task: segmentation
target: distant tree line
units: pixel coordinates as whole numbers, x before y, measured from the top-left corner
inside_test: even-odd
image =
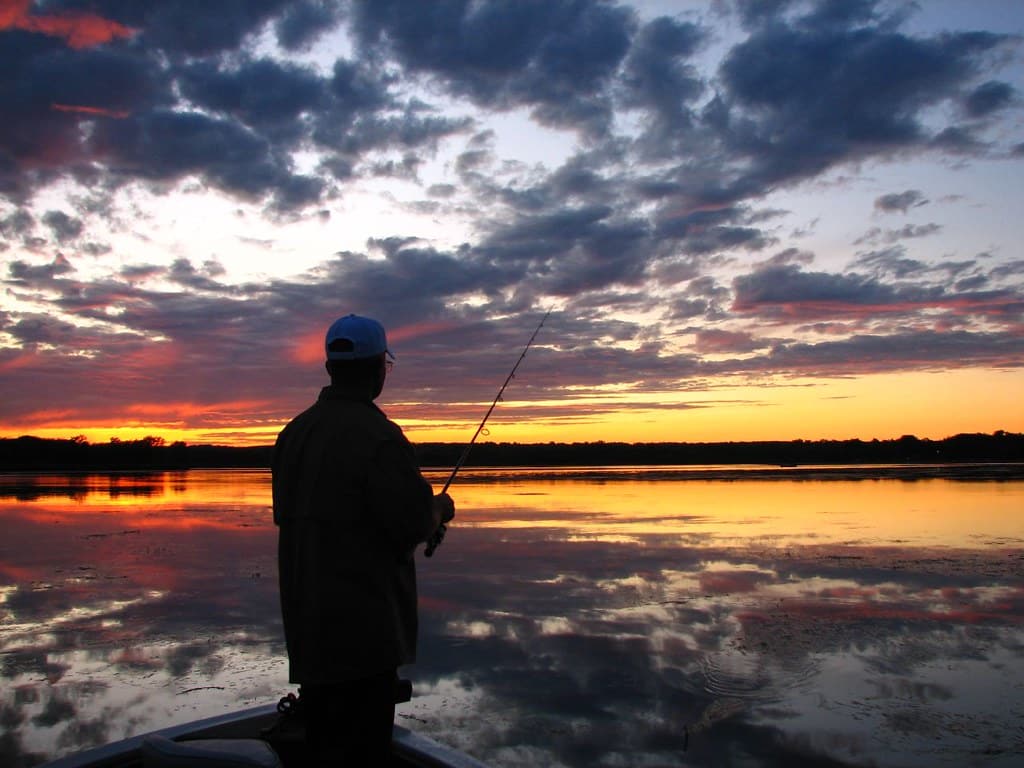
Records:
[[[480,443],[474,446],[466,466],[491,467],[524,466],[616,466],[635,465],[756,464],[781,466],[815,464],[885,464],[991,462],[1024,462],[1024,434],[999,431],[989,434],[960,434],[940,440],[923,439],[910,435],[888,440],[814,440],[738,442],[663,442],[655,443],[593,442],[526,444],[514,443]],[[105,470],[219,468],[269,468],[272,455],[272,446],[242,447],[191,445],[181,442],[167,443],[160,437],[92,444],[80,437],[63,440],[26,436],[0,440],[0,471],[25,470]],[[421,443],[416,446],[422,467],[453,467],[465,446],[454,443]]]
[[[642,443],[607,442],[526,444],[504,443],[481,443],[473,447],[467,466],[583,466],[745,464],[789,465],[820,464],[857,464],[987,462],[1024,462],[1024,435],[999,431],[992,434],[962,434],[940,440],[921,439],[908,435],[894,440],[818,440],[678,443],[674,442]],[[447,467],[454,465],[465,446],[457,444],[422,444],[417,446],[418,455],[423,466]]]
[[[167,444],[162,437],[149,436],[136,440],[121,440],[114,438],[107,443],[90,443],[81,436],[65,440],[23,436],[18,438],[0,439],[0,471],[21,470],[87,470],[181,469],[205,467],[240,468],[270,466],[272,446],[236,447],[209,445],[189,445],[180,441]]]

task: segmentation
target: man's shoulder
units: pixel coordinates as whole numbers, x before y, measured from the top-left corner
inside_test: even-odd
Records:
[[[317,418],[316,411],[318,403],[314,403],[288,421],[278,434],[278,441],[288,433],[294,430],[304,422]]]
[[[292,433],[305,433],[317,430],[320,425],[332,432],[344,428],[346,432],[352,431],[373,432],[383,437],[405,439],[402,429],[372,402],[349,399],[337,399],[321,397],[309,407],[289,421],[278,435],[277,443],[280,443]]]

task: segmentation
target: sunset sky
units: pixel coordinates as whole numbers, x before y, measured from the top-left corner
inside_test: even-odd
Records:
[[[552,311],[483,437],[493,441],[862,439],[1024,430],[1024,7],[1018,0],[896,2],[755,0],[599,2],[589,0],[401,1],[0,0],[0,435],[134,439],[148,434],[191,443],[266,444],[323,386],[323,333],[334,318],[354,311],[384,322],[397,363],[379,403],[415,440],[467,440],[546,311]]]

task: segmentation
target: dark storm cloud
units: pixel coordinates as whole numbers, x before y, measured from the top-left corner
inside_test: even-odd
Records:
[[[7,74],[0,88],[0,108],[8,118],[0,127],[0,189],[18,200],[60,176],[69,175],[95,188],[139,181],[173,183],[190,175],[237,198],[269,202],[273,210],[291,210],[317,202],[328,188],[328,180],[295,171],[293,153],[312,149],[336,151],[348,156],[318,165],[320,175],[344,168],[341,178],[348,178],[365,153],[399,147],[410,149],[430,148],[442,137],[464,130],[469,121],[435,114],[428,104],[396,99],[389,90],[397,83],[393,75],[339,59],[328,76],[294,64],[240,54],[239,46],[272,19],[287,45],[300,46],[341,21],[340,5],[261,2],[208,5],[188,2],[154,4],[115,2],[89,4],[89,11],[135,30],[130,39],[97,47],[69,47],[57,37],[11,29],[1,30],[0,58]],[[81,3],[50,3],[47,14],[80,12]],[[232,57],[215,55],[230,50]]]
[[[939,232],[943,229],[941,225],[934,223],[929,223],[922,225],[906,225],[898,230],[892,230],[886,233],[886,237],[892,240],[898,240],[925,237]]]
[[[836,164],[894,150],[925,147],[934,138],[922,119],[923,110],[958,96],[982,67],[981,56],[1010,40],[1004,36],[980,32],[944,34],[933,38],[915,38],[894,30],[885,21],[845,26],[842,22],[861,21],[872,3],[845,3],[857,13],[838,14],[812,13],[789,24],[777,21],[759,27],[727,54],[719,72],[724,93],[705,119],[718,130],[727,162],[743,161],[724,181],[703,191],[704,198],[716,201],[760,194],[778,184],[812,176]],[[948,148],[954,131],[966,139],[964,129],[949,127],[938,133],[938,144]]]
[[[698,234],[687,237],[682,245],[684,251],[688,253],[699,254],[719,253],[741,247],[750,250],[759,250],[767,246],[771,241],[758,229],[747,227],[713,227]]]
[[[495,195],[518,212],[493,221],[471,253],[476,257],[497,261],[523,271],[522,279],[538,290],[569,296],[614,287],[625,291],[649,278],[668,283],[693,277],[692,270],[701,268],[693,256],[711,261],[728,252],[759,252],[775,239],[750,223],[759,217],[743,205],[682,213],[667,205],[653,216],[636,210],[638,202],[623,193],[623,179],[597,172],[601,161],[588,162],[579,155],[533,186],[512,190],[496,191],[485,177],[474,181],[483,195]],[[678,266],[689,258],[686,277],[680,279]],[[558,205],[569,199],[574,204]]]
[[[310,70],[265,59],[246,62],[235,70],[224,70],[214,61],[204,61],[193,64],[183,70],[179,80],[183,96],[203,108],[230,115],[275,141],[290,142],[302,135],[304,129],[300,119],[306,113],[321,109],[327,105],[326,83],[320,77]]]
[[[705,93],[705,83],[688,59],[698,51],[708,36],[708,31],[690,23],[683,23],[665,17],[652,21],[639,31],[624,65],[621,84],[622,107],[643,110],[653,118],[644,133],[640,145],[643,154],[658,156],[679,137],[690,135],[694,121],[693,106],[697,99]]]
[[[674,211],[671,207],[659,219],[657,224],[659,236],[665,238],[685,238],[690,232],[701,232],[716,228],[738,223],[742,215],[742,211],[738,208],[733,206],[723,206],[719,208],[711,208],[693,211]]]
[[[522,217],[492,234],[484,248],[493,258],[501,262],[528,260],[539,264],[554,256],[568,252],[581,239],[590,236],[611,216],[612,210],[605,205],[579,208],[569,208],[551,213]]]
[[[735,299],[733,309],[739,312],[756,311],[763,314],[771,314],[786,307],[806,307],[808,311],[829,311],[833,307],[879,306],[896,303],[896,292],[893,287],[865,277],[818,272],[805,272],[795,265],[781,265],[768,267],[737,278],[734,282]]]
[[[470,119],[444,115],[428,104],[415,98],[403,102],[389,93],[395,79],[384,71],[379,71],[370,63],[360,63],[339,59],[334,63],[332,75],[325,84],[329,100],[310,116],[310,137],[320,149],[342,153],[331,162],[340,163],[341,173],[335,174],[342,179],[350,175],[364,153],[396,147],[406,149],[415,148],[431,152],[442,138],[468,130],[473,123]]]
[[[214,184],[238,195],[257,198],[269,193],[289,176],[286,162],[278,156],[265,138],[232,121],[208,117],[204,114],[161,110],[100,125],[94,142],[102,154],[117,158],[115,167],[120,174],[156,181],[174,181],[190,173],[201,173]]]
[[[151,278],[163,273],[165,268],[154,265],[127,265],[120,269],[118,274],[130,282]]]
[[[47,315],[23,315],[21,320],[8,326],[5,330],[22,343],[31,345],[40,343],[57,344],[62,345],[75,336],[75,327],[69,323],[55,319]]]
[[[777,344],[768,354],[745,361],[749,370],[817,376],[840,375],[852,368],[861,374],[920,369],[943,369],[981,365],[1015,368],[1020,367],[1019,340],[1014,333],[1000,332],[991,333],[960,331],[945,332],[922,331],[880,335],[870,334],[854,335],[846,339],[813,343],[793,342]],[[735,362],[709,364],[709,368],[733,369]]]
[[[993,278],[1002,278],[1020,275],[1024,275],[1024,259],[1017,259],[995,267],[990,271]]]
[[[87,160],[80,124],[82,120],[103,120],[168,101],[167,84],[161,80],[158,67],[146,54],[122,49],[103,48],[69,49],[56,39],[16,30],[0,30],[0,63],[5,74],[0,86],[0,109],[7,118],[0,123],[0,190],[16,198],[24,197],[34,185],[68,172],[77,173]]]
[[[629,47],[634,24],[632,11],[609,4],[564,0],[530,0],[514,3],[473,3],[468,0],[413,5],[396,0],[355,2],[353,30],[368,55],[392,55],[410,72],[434,76],[456,95],[467,97],[481,106],[503,109],[521,106],[531,107],[536,118],[547,124],[584,128],[603,134],[611,118],[612,106],[605,91]]]
[[[286,50],[293,51],[302,48],[316,40],[324,31],[334,26],[341,20],[343,13],[343,3],[330,0],[299,0],[288,5],[275,23],[275,30],[279,44]]]
[[[374,241],[373,245],[383,250],[387,257],[384,261],[369,258],[363,254],[345,253],[328,265],[325,277],[337,286],[344,286],[344,295],[350,303],[358,303],[363,296],[373,296],[375,301],[406,322],[414,322],[419,319],[440,317],[446,297],[483,290],[498,290],[512,279],[511,275],[492,265],[469,263],[414,241],[393,241]]]
[[[224,286],[216,282],[215,278],[222,275],[224,271],[217,262],[209,262],[198,269],[186,259],[177,259],[166,273],[169,279],[178,284],[194,290],[208,290],[220,293],[224,293]]]
[[[928,201],[920,190],[908,190],[901,193],[892,193],[880,196],[874,200],[874,207],[878,210],[885,212],[892,212],[897,211],[905,214],[910,208],[926,205]]]
[[[64,256],[58,254],[51,264],[33,265],[21,260],[15,260],[8,264],[9,282],[16,285],[22,285],[33,288],[51,286],[56,278],[74,272],[73,266]]]
[[[1015,94],[1014,89],[1009,84],[999,81],[989,81],[979,86],[968,95],[965,101],[966,110],[971,117],[982,117],[990,114],[1009,105]]]
[[[665,192],[717,203],[757,197],[775,185],[806,177],[838,163],[927,142],[960,152],[983,147],[969,126],[950,126],[929,138],[920,111],[960,94],[976,117],[999,109],[1012,96],[998,80],[972,85],[981,57],[1006,39],[988,33],[960,33],[920,39],[902,34],[868,2],[823,3],[798,16],[777,3],[743,3],[738,7],[752,34],[728,53],[714,84],[717,95],[697,110],[710,85],[693,64],[711,32],[694,23],[660,17],[641,25],[632,9],[608,3],[536,0],[514,4],[357,2],[349,9],[338,3],[287,3],[276,0],[208,5],[194,0],[155,4],[114,1],[48,3],[47,14],[87,10],[133,31],[132,37],[100,46],[71,49],[58,38],[16,30],[3,31],[10,73],[0,91],[0,105],[13,119],[0,128],[0,171],[5,190],[22,193],[60,173],[110,173],[113,180],[175,181],[191,173],[229,194],[272,201],[277,209],[298,208],[321,199],[329,183],[294,170],[291,153],[310,146],[340,155],[318,167],[321,174],[340,168],[347,179],[368,151],[432,148],[439,139],[469,129],[470,119],[440,115],[430,104],[397,97],[401,77],[426,77],[454,96],[494,110],[528,107],[540,121],[607,138],[616,109],[643,115],[644,132],[635,148],[642,157],[678,162],[674,177],[657,181]],[[302,47],[339,24],[347,25],[361,53],[359,63],[338,58],[330,77],[296,65],[239,53],[268,23],[286,48]]]
[[[43,217],[43,221],[51,230],[56,240],[62,243],[77,238],[82,232],[83,228],[83,224],[81,220],[72,217],[62,211],[51,210],[46,212]]]
[[[917,259],[913,259],[906,256],[905,248],[901,246],[870,252],[858,257],[853,266],[857,268],[868,269],[874,276],[879,277],[884,274],[890,274],[901,279],[926,272],[931,268],[928,264]]]
[[[930,285],[918,283],[887,284],[876,278],[853,273],[839,274],[820,272],[805,272],[795,265],[771,266],[735,278],[733,311],[770,320],[818,319],[832,317],[880,318],[886,315],[909,315],[924,310],[941,310],[954,315],[974,315],[986,317],[1020,317],[1023,296],[1014,291],[958,292],[949,291],[944,281]],[[916,272],[916,265],[901,264],[892,270],[906,274]],[[880,256],[873,261],[878,264],[885,257]]]
[[[23,237],[30,234],[35,224],[35,220],[31,213],[24,209],[18,209],[0,220],[0,234],[5,238],[12,239],[16,237]]]
[[[728,289],[718,284],[714,277],[704,276],[691,281],[685,291],[685,295],[692,296],[697,296],[718,301],[723,301],[729,297],[730,293]]]
[[[362,120],[354,126],[353,132],[338,146],[344,151],[358,154],[373,150],[386,149],[419,150],[431,153],[441,139],[463,132],[472,126],[472,120],[468,118],[456,118],[430,113],[420,105],[410,104],[398,114]]]
[[[971,126],[949,126],[934,136],[930,142],[930,146],[941,149],[953,155],[957,154],[968,155],[973,154],[986,146],[984,142],[978,138]]]
[[[935,223],[928,224],[920,225],[907,224],[899,229],[883,230],[879,228],[873,228],[852,243],[856,245],[867,243],[881,243],[894,244],[904,240],[926,237],[942,231],[942,226]]]
[[[643,275],[653,243],[648,223],[641,218],[616,215],[613,209],[605,205],[591,205],[532,215],[520,216],[496,228],[473,252],[476,257],[521,272],[521,279],[535,282],[537,287],[552,294],[570,296],[580,291],[594,290],[617,283],[628,285],[637,284]]]

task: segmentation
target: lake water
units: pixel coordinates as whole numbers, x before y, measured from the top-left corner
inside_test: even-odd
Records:
[[[419,558],[421,605],[420,662],[403,672],[414,681],[416,698],[398,708],[398,722],[498,766],[1024,766],[1024,480],[882,479],[777,472],[768,478],[753,470],[620,469],[466,471],[452,488],[459,517],[433,559]],[[13,768],[161,726],[275,701],[289,691],[278,607],[269,472],[208,470],[138,475],[0,475],[0,765]]]

